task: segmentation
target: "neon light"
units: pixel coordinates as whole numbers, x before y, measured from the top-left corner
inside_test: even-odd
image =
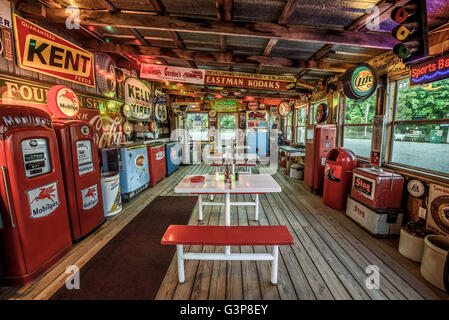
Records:
[[[430,75],[424,75],[419,78],[413,79],[415,78],[412,78],[412,82],[419,82],[423,79],[429,80],[433,79],[437,76],[442,76],[449,75],[449,69],[445,70],[447,71],[436,71],[434,74]]]

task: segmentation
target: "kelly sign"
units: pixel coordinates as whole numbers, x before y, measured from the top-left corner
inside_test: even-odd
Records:
[[[209,85],[229,87],[239,87],[272,90],[280,90],[282,91],[295,89],[296,85],[296,78],[294,77],[270,75],[255,74],[223,71],[207,70],[206,69],[204,85]]]
[[[17,63],[21,68],[49,75],[58,78],[92,87],[95,87],[93,55],[87,51],[48,31],[16,15],[13,15],[14,28],[16,44]]]
[[[439,80],[441,80],[449,77],[449,53],[439,57],[423,63],[415,65],[411,67],[411,86],[415,85],[429,83]]]
[[[161,65],[153,64],[141,64],[140,78],[145,79],[161,80],[165,81],[182,82],[196,84],[204,84],[204,70],[187,68],[170,66]]]

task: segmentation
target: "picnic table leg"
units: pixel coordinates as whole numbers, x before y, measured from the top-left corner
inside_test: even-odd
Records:
[[[226,226],[230,226],[230,193],[226,193],[225,196],[225,224]],[[230,248],[230,246],[225,246],[225,254],[229,255],[231,253]]]
[[[178,269],[178,273],[179,281],[180,283],[184,283],[185,279],[184,270],[183,249],[183,245],[177,245],[177,251]]]
[[[255,202],[255,221],[258,221],[259,215],[259,194],[255,194],[256,201]]]
[[[202,207],[203,206],[202,201],[202,195],[199,195],[199,220],[201,221],[203,220],[203,216]]]
[[[277,284],[278,263],[278,246],[274,244],[272,253],[274,258],[274,259],[272,263],[271,278],[271,283],[275,285],[276,284]]]

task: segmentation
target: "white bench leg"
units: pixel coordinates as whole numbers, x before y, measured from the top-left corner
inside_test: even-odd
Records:
[[[255,221],[258,221],[259,215],[259,194],[255,194],[256,199],[255,200]]]
[[[203,207],[202,209],[203,206],[202,195],[199,195],[199,220],[202,221],[203,219],[203,209],[202,211]]]
[[[213,201],[214,199],[214,194],[211,194],[210,196],[210,200]]]
[[[178,273],[179,281],[180,283],[184,283],[185,279],[184,270],[183,249],[183,245],[177,245],[177,251],[178,269]]]
[[[272,263],[271,278],[271,283],[274,285],[278,284],[277,283],[278,264],[278,246],[274,244],[272,253],[274,258],[274,259]]]

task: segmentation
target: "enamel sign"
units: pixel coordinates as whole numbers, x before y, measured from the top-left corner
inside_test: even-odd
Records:
[[[30,209],[30,218],[40,218],[48,215],[52,213],[60,204],[57,187],[57,183],[55,182],[50,184],[43,186],[27,191],[28,198]]]
[[[95,87],[93,54],[60,37],[55,34],[44,29],[35,24],[16,15],[13,15],[14,29],[16,44],[17,64],[22,68],[91,87]]]
[[[125,103],[130,107],[129,114],[127,114],[127,117],[137,120],[148,120],[151,116],[151,91],[150,87],[143,82],[131,77],[125,80]]]
[[[205,73],[204,70],[179,67],[162,65],[152,64],[141,64],[140,78],[145,79],[158,80],[189,83],[202,85],[204,82]]]

